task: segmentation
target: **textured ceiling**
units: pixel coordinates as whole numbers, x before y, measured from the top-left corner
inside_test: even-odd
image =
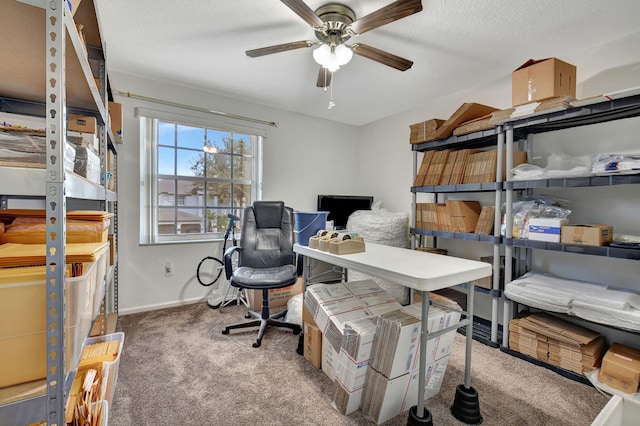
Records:
[[[246,57],[245,50],[301,40],[316,40],[312,28],[279,0],[199,0],[179,1],[157,0],[97,0],[98,10],[109,63],[109,70],[195,87],[261,104],[355,125],[361,125],[405,111],[447,94],[506,78],[512,70],[529,58],[561,57],[639,32],[640,0],[483,0],[422,0],[423,11],[373,30],[352,39],[415,61],[410,71],[402,72],[356,55],[350,62],[335,73],[332,84],[335,109],[327,109],[331,93],[316,87],[318,68],[312,57],[312,49],[301,49],[255,58]],[[393,0],[341,0],[361,17],[388,4]],[[313,10],[329,1],[323,0],[306,0]]]

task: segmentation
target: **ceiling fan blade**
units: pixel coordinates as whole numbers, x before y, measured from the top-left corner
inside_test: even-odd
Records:
[[[305,41],[299,41],[255,49],[245,51],[246,55],[250,57],[257,57],[276,53],[303,48],[307,48],[312,46],[315,44],[312,42],[307,40]]]
[[[421,0],[398,0],[359,19],[349,25],[349,30],[355,34],[361,34],[376,28],[419,12],[423,9],[422,7]]]
[[[318,75],[317,83],[317,87],[324,88],[325,88],[329,87],[331,83],[332,73],[325,68],[321,66]]]
[[[384,51],[370,46],[359,43],[352,45],[352,51],[356,54],[402,71],[406,71],[412,67],[413,63],[412,61]]]
[[[318,27],[323,27],[324,23],[315,13],[308,5],[301,0],[281,0],[284,4],[297,14],[310,25],[315,28]]]

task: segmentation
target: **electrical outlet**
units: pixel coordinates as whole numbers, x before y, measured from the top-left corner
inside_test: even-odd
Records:
[[[165,265],[165,277],[169,277],[172,276],[172,264],[169,262],[168,261]]]

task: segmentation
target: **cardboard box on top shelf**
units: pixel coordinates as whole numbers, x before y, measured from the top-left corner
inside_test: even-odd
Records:
[[[122,143],[123,131],[123,111],[122,104],[115,102],[109,102],[109,109],[111,130],[116,138],[116,143]]]
[[[486,115],[498,110],[497,108],[476,103],[464,103],[456,110],[452,116],[439,126],[434,135],[435,139],[446,138],[453,135],[454,129],[461,124]]]
[[[512,105],[516,106],[551,98],[563,96],[576,97],[576,67],[573,65],[560,60],[556,58],[545,58],[547,59],[536,60],[530,59],[515,70],[512,74]]]
[[[410,125],[410,144],[417,144],[435,140],[435,131],[446,121],[441,119],[431,119],[426,121]]]
[[[581,224],[579,225],[573,225],[563,226],[561,232],[561,242],[571,244],[579,244],[597,246],[605,245],[613,240],[613,226],[602,224]]]
[[[95,134],[97,127],[97,122],[95,117],[87,116],[72,114],[68,114],[68,119],[67,130],[69,130],[84,133],[88,133]]]

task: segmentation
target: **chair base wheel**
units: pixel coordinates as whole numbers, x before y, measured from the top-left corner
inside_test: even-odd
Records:
[[[261,339],[258,340],[252,344],[252,347],[257,348],[261,346]]]
[[[230,329],[226,328],[222,330],[222,334],[225,335],[229,334],[229,330]]]

